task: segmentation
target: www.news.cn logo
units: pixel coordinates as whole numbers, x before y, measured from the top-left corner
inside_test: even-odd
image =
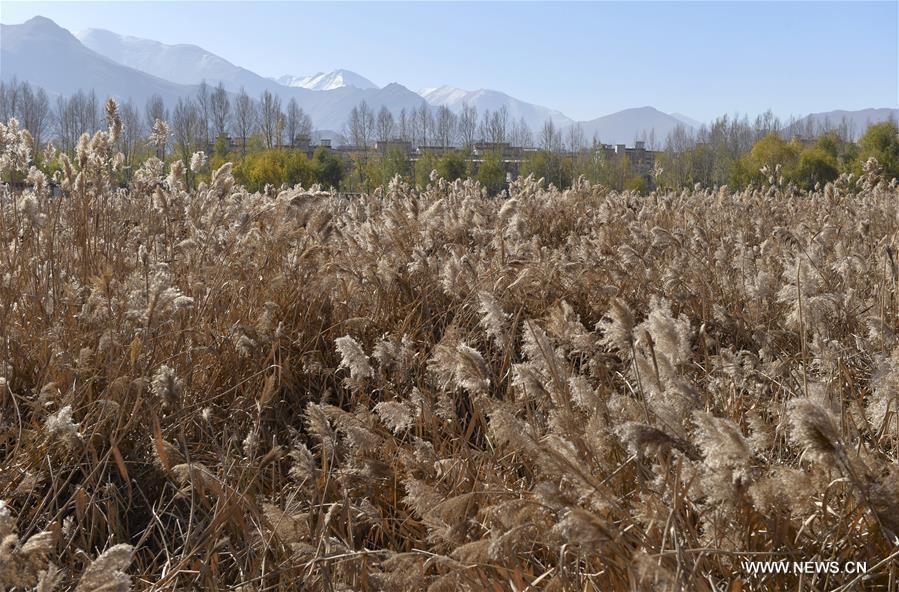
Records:
[[[836,561],[743,561],[742,566],[743,571],[749,574],[756,575],[781,574],[859,574],[867,572],[867,562],[859,561],[840,562]]]

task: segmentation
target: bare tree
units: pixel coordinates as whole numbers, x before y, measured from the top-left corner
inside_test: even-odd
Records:
[[[213,92],[210,98],[210,109],[212,121],[212,127],[216,140],[220,137],[226,134],[230,120],[230,112],[231,108],[230,99],[221,81]]]
[[[434,130],[434,122],[433,115],[429,106],[424,100],[414,114],[418,124],[419,140],[419,145],[428,145],[432,138]]]
[[[489,130],[492,113],[490,109],[486,109],[482,115],[477,128],[477,136],[480,141],[487,142],[490,135]]]
[[[42,146],[43,135],[50,123],[50,111],[49,100],[43,88],[38,87],[36,91],[27,82],[22,85],[19,111],[22,125],[31,133],[33,140],[32,150],[35,155]]]
[[[290,146],[294,146],[299,135],[298,131],[299,117],[302,110],[299,106],[295,98],[291,98],[286,107],[285,129],[286,133],[286,144]]]
[[[235,111],[233,121],[235,136],[240,139],[242,155],[246,153],[247,143],[255,128],[257,117],[256,108],[252,100],[242,86],[235,102]]]
[[[101,120],[100,104],[94,90],[92,90],[86,95],[79,90],[78,94],[79,96],[77,116],[77,128],[82,132],[92,134],[100,129],[102,125]]]
[[[167,121],[168,119],[168,112],[161,96],[157,95],[152,95],[147,101],[145,108],[145,121],[147,129],[152,129],[155,124],[156,120]]]
[[[198,88],[196,99],[197,108],[200,114],[202,125],[202,132],[201,137],[204,150],[206,150],[210,143],[210,136],[209,132],[211,115],[211,97],[208,85],[203,79]]]
[[[265,147],[270,149],[280,146],[282,141],[281,133],[279,129],[283,115],[281,111],[281,104],[280,97],[273,95],[270,91],[264,90],[260,98],[260,128]]]
[[[398,133],[401,140],[405,142],[411,141],[410,125],[409,118],[405,108],[402,108],[400,112],[398,123]]]
[[[540,149],[551,152],[560,152],[562,145],[562,136],[561,131],[556,128],[554,123],[551,118],[545,122],[540,135]]]
[[[0,119],[5,123],[10,119],[17,116],[19,107],[19,93],[20,85],[15,75],[9,82],[0,82]]]
[[[446,106],[442,106],[437,109],[436,126],[436,137],[438,142],[442,147],[447,148],[453,145],[456,141],[457,127],[457,116]]]
[[[778,131],[781,125],[780,121],[775,115],[771,109],[770,109],[756,117],[754,125],[754,135],[756,141],[771,133]]]
[[[532,131],[523,117],[522,117],[517,121],[513,122],[510,137],[510,142],[513,146],[522,147],[531,147],[533,144],[533,138]]]
[[[510,118],[508,108],[505,104],[500,109],[495,112],[493,118],[493,126],[495,130],[495,135],[499,138],[497,142],[505,142],[508,134],[509,122]]]
[[[495,112],[486,109],[482,118],[481,129],[481,134],[484,139],[491,143],[502,143],[506,141],[508,121],[508,110],[505,105]]]
[[[478,116],[477,109],[474,105],[470,105],[466,102],[463,102],[458,125],[459,138],[463,146],[468,147],[472,146],[476,139]]]
[[[373,136],[375,119],[373,111],[364,100],[358,105],[353,107],[349,115],[346,125],[346,132],[354,145],[367,150]]]
[[[189,164],[193,153],[200,149],[203,138],[203,126],[202,113],[198,105],[188,97],[183,99],[179,98],[172,115],[172,132],[175,146],[184,164]]]
[[[291,145],[299,137],[311,138],[312,128],[312,124],[311,119],[298,104],[295,98],[291,98],[287,106],[286,122],[287,140]]]
[[[579,152],[584,147],[585,141],[584,133],[580,123],[575,123],[568,127],[567,136],[568,149],[572,152]]]
[[[413,147],[425,143],[421,141],[421,129],[419,119],[417,113],[417,109],[412,109],[409,115],[408,129],[409,139]]]
[[[78,137],[79,132],[76,128],[76,122],[75,109],[73,105],[74,97],[70,98],[63,96],[57,97],[54,118],[56,129],[56,135],[60,143],[61,150],[68,153],[73,150]]]
[[[48,114],[48,126],[52,117],[55,134],[60,143],[60,148],[66,152],[71,152],[75,147],[82,133],[92,133],[99,128],[96,94],[87,95],[80,90],[70,97],[61,96],[57,97],[52,115]]]
[[[129,99],[122,107],[120,111],[120,115],[122,122],[122,133],[120,134],[119,141],[120,150],[125,157],[126,166],[132,166],[136,160],[138,150],[141,145],[144,135],[139,112],[135,104]]]
[[[379,142],[387,142],[395,135],[395,124],[393,114],[384,106],[382,106],[377,115],[376,128],[376,136]]]
[[[690,164],[680,156],[695,145],[695,141],[691,134],[684,125],[679,124],[667,135],[665,146],[666,157],[665,170],[665,176],[674,186],[682,186],[687,183],[690,176]]]

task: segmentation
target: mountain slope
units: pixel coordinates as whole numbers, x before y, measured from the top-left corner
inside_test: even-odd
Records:
[[[547,120],[552,119],[557,126],[566,126],[573,123],[573,120],[556,110],[519,100],[499,91],[484,89],[469,91],[449,86],[443,86],[436,88],[422,90],[419,94],[427,100],[429,104],[436,106],[446,106],[456,113],[460,112],[464,103],[475,106],[478,110],[479,116],[487,110],[496,111],[504,106],[509,110],[510,120],[518,121],[522,117],[533,132],[538,132]]]
[[[633,145],[633,141],[642,139],[644,134],[648,139],[653,130],[657,143],[664,140],[677,126],[685,123],[673,116],[662,112],[652,107],[642,107],[628,109],[581,123],[585,138],[589,143],[595,136],[601,143],[612,144],[622,144]]]
[[[47,18],[36,17],[20,25],[2,25],[0,32],[0,75],[4,81],[13,78],[43,87],[50,95],[70,95],[81,89],[87,91],[93,89],[99,97],[131,98],[141,107],[151,95],[159,94],[170,108],[181,97],[196,96],[197,84],[178,84],[122,64],[87,47],[68,31]],[[91,43],[116,57],[158,72],[172,67],[173,56],[184,56],[185,71],[167,74],[181,80],[205,79],[210,83],[215,82],[215,76],[223,76],[226,87],[232,92],[243,86],[256,99],[263,90],[268,90],[279,96],[285,105],[293,97],[312,119],[315,128],[341,130],[352,107],[364,100],[375,110],[383,106],[395,112],[416,107],[424,101],[420,96],[396,83],[381,89],[375,88],[363,89],[347,86],[325,91],[314,91],[303,88],[286,87],[236,66],[195,46],[172,46],[144,40],[120,42],[124,37],[93,32],[84,35]],[[142,51],[143,60],[137,60]]]
[[[798,120],[796,124],[800,130],[807,126],[811,122],[814,127],[825,128],[838,128],[844,121],[848,128],[855,138],[862,136],[869,125],[880,123],[889,119],[899,120],[899,108],[871,108],[853,111],[837,110],[810,114]]]
[[[425,101],[417,94],[397,83],[391,83],[383,88],[365,89],[359,89],[347,86],[327,91],[304,91],[310,94],[303,105],[312,118],[318,128],[323,129],[343,130],[349,113],[352,108],[364,100],[372,110],[376,112],[383,106],[395,114],[404,108],[409,111],[421,105]]]
[[[50,94],[69,95],[80,89],[87,91],[92,89],[101,97],[111,96],[122,99],[132,98],[140,105],[153,94],[158,94],[167,102],[174,102],[178,97],[194,92],[195,88],[177,84],[119,64],[85,47],[69,32],[45,17],[35,17],[19,25],[0,25],[0,76],[4,81],[14,77],[42,87]]]
[[[77,33],[76,37],[88,48],[118,63],[178,84],[198,84],[204,80],[211,85],[221,82],[228,91],[236,92],[243,86],[249,94],[256,95],[267,89],[272,91],[274,83],[244,68],[239,67],[224,59],[196,45],[184,44],[168,45],[152,40],[122,35],[102,29],[89,29]]]
[[[312,76],[300,77],[288,75],[283,76],[277,79],[278,83],[286,86],[304,88],[311,90],[331,90],[342,87],[349,86],[361,89],[378,89],[377,85],[366,78],[354,72],[348,70],[341,69],[328,73],[318,73]]]

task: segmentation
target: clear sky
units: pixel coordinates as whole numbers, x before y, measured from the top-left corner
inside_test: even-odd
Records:
[[[6,24],[20,23],[39,13],[74,32],[91,26],[169,43],[193,43],[264,76],[303,75],[345,67],[381,85],[396,81],[414,90],[445,84],[467,89],[495,88],[523,100],[555,108],[576,119],[589,119],[625,108],[649,105],[703,120],[725,113],[758,113],[770,107],[781,117],[837,109],[899,106],[899,2],[603,2],[595,3],[525,2],[311,3],[301,2],[0,2],[0,20]]]

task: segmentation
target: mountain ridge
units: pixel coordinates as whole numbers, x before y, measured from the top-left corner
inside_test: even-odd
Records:
[[[173,102],[179,97],[194,92],[196,87],[178,84],[120,64],[86,47],[71,33],[46,17],[35,17],[19,25],[0,25],[0,78],[7,80],[15,76],[22,80],[42,87],[52,95],[69,95],[81,90],[94,90],[102,96],[111,96],[121,99],[129,99],[129,93],[123,93],[123,88],[127,87],[131,94],[145,99],[155,93],[168,102]]]

